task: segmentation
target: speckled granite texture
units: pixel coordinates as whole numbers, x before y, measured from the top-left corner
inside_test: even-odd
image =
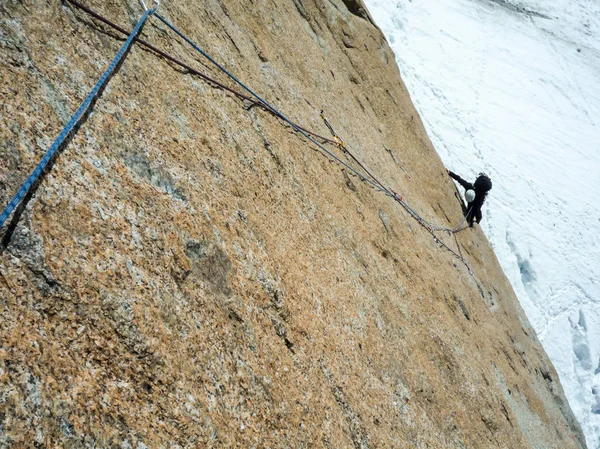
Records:
[[[526,319],[483,233],[477,228],[460,233],[457,240],[473,274],[391,200],[348,174],[282,122],[135,45],[86,121],[40,184],[0,254],[0,447],[135,448],[576,448],[585,447],[553,368]],[[319,114],[322,108],[355,154],[431,222],[456,226],[462,219],[455,192],[411,102],[386,41],[359,1],[166,0],[160,12],[298,123],[329,136]],[[0,198],[2,207],[28,175],[117,52],[123,37],[59,0],[1,0],[0,7]],[[143,38],[219,80],[230,83],[153,18],[143,29]],[[142,13],[135,0],[88,1],[84,3],[130,30]],[[441,234],[442,241],[456,248],[455,239]],[[328,147],[352,164],[337,148]]]

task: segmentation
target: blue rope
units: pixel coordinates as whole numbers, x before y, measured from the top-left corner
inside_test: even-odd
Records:
[[[297,132],[301,134],[327,154],[345,167],[362,180],[370,184],[376,189],[393,198],[396,197],[390,191],[381,185],[372,181],[353,168],[327,149],[321,144],[304,131],[301,127],[293,122],[251,89],[216,61],[197,45],[159,14],[157,13],[154,15],[163,22],[168,27],[189,44],[234,81],[258,100],[275,115],[290,125]]]
[[[106,82],[122,59],[124,55],[131,46],[133,41],[145,23],[148,17],[156,11],[154,10],[147,10],[142,17],[112,62],[103,74],[88,96],[73,116],[39,163],[30,175],[7,205],[0,216],[0,228],[4,225],[8,218],[41,175],[49,162],[73,130],[81,118],[88,109]]]

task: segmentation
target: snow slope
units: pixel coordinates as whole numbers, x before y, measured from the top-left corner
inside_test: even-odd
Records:
[[[366,0],[366,4],[394,49],[404,79],[434,144],[448,168],[473,181],[480,170],[491,175],[494,187],[484,207],[483,227],[532,324],[557,370],[572,408],[581,424],[590,448],[600,449],[600,5],[597,0],[523,0],[518,3],[514,0]]]

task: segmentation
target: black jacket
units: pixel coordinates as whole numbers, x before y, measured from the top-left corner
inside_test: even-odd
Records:
[[[479,224],[482,218],[481,208],[484,202],[488,192],[491,188],[491,182],[487,176],[480,175],[473,184],[463,179],[455,173],[448,171],[448,174],[467,190],[475,190],[475,197],[473,201],[468,203],[465,215],[470,227],[472,227],[475,220]]]

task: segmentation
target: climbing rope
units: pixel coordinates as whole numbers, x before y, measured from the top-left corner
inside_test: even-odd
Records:
[[[466,265],[471,274],[471,271],[463,257],[456,236],[457,233],[465,229],[462,226],[466,220],[466,216],[456,229],[433,225],[425,220],[406,202],[402,196],[392,190],[385,187],[352,153],[347,147],[343,139],[335,130],[333,126],[327,118],[322,110],[320,114],[326,125],[334,137],[336,143],[344,153],[348,155],[381,187],[391,194],[392,198],[396,201],[424,228],[433,236],[434,241],[452,253]],[[435,233],[437,231],[445,231],[454,235],[456,243],[458,249],[458,253],[453,250],[439,239]]]
[[[434,226],[431,228],[435,231],[444,231],[448,232],[452,234],[456,234],[466,229],[467,229],[468,226],[463,226],[467,220],[467,216],[468,217],[471,210],[470,208],[469,210],[465,216],[460,224],[455,228],[454,229],[440,226]]]
[[[298,129],[326,143],[336,145],[366,172],[371,178],[387,195],[400,202],[410,215],[418,221],[425,227],[434,231],[445,231],[451,233],[457,233],[466,228],[460,228],[464,222],[454,229],[446,227],[433,225],[425,220],[412,208],[405,202],[404,198],[383,185],[350,150],[343,139],[336,131],[322,110],[320,115],[335,139],[329,139],[296,124]],[[195,47],[208,59],[237,83],[253,94],[256,100],[227,86],[199,71],[143,40],[136,37],[137,42],[161,56],[185,69],[190,73],[198,76],[206,81],[235,95],[239,98],[252,104],[260,107],[277,117],[283,118],[281,113],[270,106],[219,64],[205,52],[184,36],[181,32],[176,31],[182,38]],[[91,15],[98,20],[123,34],[129,34],[127,31],[75,0],[66,0],[67,2]],[[360,175],[358,179],[364,180]]]
[[[363,181],[366,182],[376,189],[396,200],[434,237],[435,242],[439,244],[458,258],[468,267],[464,258],[451,248],[444,243],[435,235],[431,226],[405,202],[403,198],[382,184],[372,175],[373,180],[368,178],[347,164],[302,130],[298,126],[251,89],[215,60],[168,21],[159,14],[154,15],[187,43],[235,82],[259,101],[275,115],[285,122],[313,143],[324,152],[334,159]],[[330,123],[329,128],[335,133]]]
[[[326,117],[323,110],[321,110],[320,114],[326,125],[334,137],[336,144],[345,149],[345,143],[343,139],[339,136],[333,127],[333,126]]]
[[[157,9],[146,9],[138,23],[109,66],[103,74],[79,108],[75,113],[36,167],[14,196],[7,205],[0,216],[0,227],[2,227],[6,221],[43,172],[49,162],[65,142],[80,120],[88,110],[107,81],[132,45],[133,41],[144,25],[150,15],[154,14]]]
[[[260,102],[210,77],[171,55],[140,38],[136,36],[135,41],[153,52],[186,70],[189,73],[199,77],[219,88],[228,91],[242,100],[247,102],[254,106],[260,107],[271,114],[273,112],[267,108]],[[129,35],[130,33],[118,25],[96,12],[75,0],[65,0],[65,1],[95,18],[122,34]],[[335,144],[335,141],[322,136],[307,129],[299,126],[302,130],[325,143]]]
[[[285,122],[289,124],[292,128],[314,144],[320,149],[347,169],[362,180],[368,183],[381,192],[389,196],[394,196],[388,190],[363,175],[326,148],[302,128],[296,124],[247,86],[196,44],[192,41],[161,15],[157,13],[155,16],[199,53],[207,59],[220,70],[260,102],[276,116]]]
[[[146,5],[144,0],[138,0],[145,11],[148,11],[149,9]],[[155,5],[153,9],[155,11],[157,10],[160,5],[160,1],[158,0],[154,0]]]
[[[454,229],[432,225],[426,221],[397,193],[383,185],[350,151],[343,140],[337,133],[322,111],[321,116],[334,137],[334,140],[323,137],[296,124],[247,86],[186,36],[168,21],[156,12],[159,5],[158,0],[154,0],[155,6],[152,10],[145,5],[144,0],[139,0],[145,11],[138,24],[131,33],[114,60],[83,103],[33,172],[7,206],[0,217],[0,228],[39,177],[58,149],[63,145],[67,138],[83,115],[88,109],[123,57],[126,52],[131,46],[134,40],[172,62],[184,68],[190,73],[194,74],[252,104],[261,107],[287,124],[348,170],[355,176],[372,187],[397,201],[411,216],[433,236],[434,240],[457,257],[470,269],[462,256],[439,240],[433,231],[445,231],[455,234],[461,231],[462,222],[458,228]],[[144,24],[150,15],[154,15],[169,28],[242,88],[252,96],[247,96],[213,79],[137,37]],[[358,165],[369,177],[364,175],[352,167],[326,148],[315,139],[321,140],[325,143],[336,145]],[[118,26],[74,0],[65,0],[74,6],[86,12],[107,25],[124,34],[129,34],[125,30]]]
[[[145,47],[155,52],[163,57],[187,70],[188,72],[198,76],[220,88],[224,89],[242,99],[262,108],[277,117],[281,117],[280,113],[272,107],[265,105],[265,101],[256,100],[237,91],[198,71],[197,70],[145,41],[136,37],[136,41]],[[89,14],[93,17],[123,34],[129,34],[127,31],[89,8],[74,0],[66,0],[67,2]],[[304,132],[328,144],[339,145],[339,141],[326,138],[301,126],[296,125],[296,129]],[[346,152],[375,180],[377,179],[348,151]],[[242,83],[230,74],[228,74],[240,84]],[[382,188],[384,187],[377,181]],[[220,65],[216,65],[222,69]]]
[[[345,142],[339,134],[335,130],[333,126],[330,122],[325,115],[323,110],[321,110],[320,114],[326,125],[334,137],[335,144],[359,166],[363,171],[369,175],[374,182],[387,191],[391,193],[390,189],[386,188],[360,161],[354,155],[347,146]]]
[[[333,126],[327,118],[322,110],[320,114],[326,125],[334,137],[335,143],[339,146],[341,150],[355,161],[373,180],[383,188],[392,193],[394,198],[401,203],[406,210],[416,219],[426,227],[434,231],[445,231],[454,234],[466,229],[462,227],[467,217],[455,228],[450,228],[442,226],[437,226],[428,222],[419,215],[404,199],[404,198],[392,190],[383,186],[383,184],[358,160],[349,149],[342,138],[335,130]]]
[[[256,100],[237,91],[227,86],[199,71],[143,40],[136,37],[135,39],[138,43],[174,63],[185,69],[189,72],[200,77],[206,81],[235,95],[239,98],[262,108],[277,117],[281,117],[280,113],[272,107],[265,105],[265,101]],[[75,0],[66,0],[67,2],[89,14],[93,17],[123,34],[129,34],[127,31],[94,11]],[[340,141],[327,138],[296,124],[296,128],[328,144],[339,145]],[[345,148],[346,153],[356,161],[381,187],[386,190],[366,168]],[[229,74],[239,84],[243,84],[236,78]],[[328,124],[331,130],[336,133],[328,122]],[[394,195],[388,192],[389,197]],[[207,55],[210,61],[213,59]],[[219,68],[223,68],[215,62]],[[334,136],[334,138],[339,139],[339,137]],[[207,54],[203,51],[202,54]]]

